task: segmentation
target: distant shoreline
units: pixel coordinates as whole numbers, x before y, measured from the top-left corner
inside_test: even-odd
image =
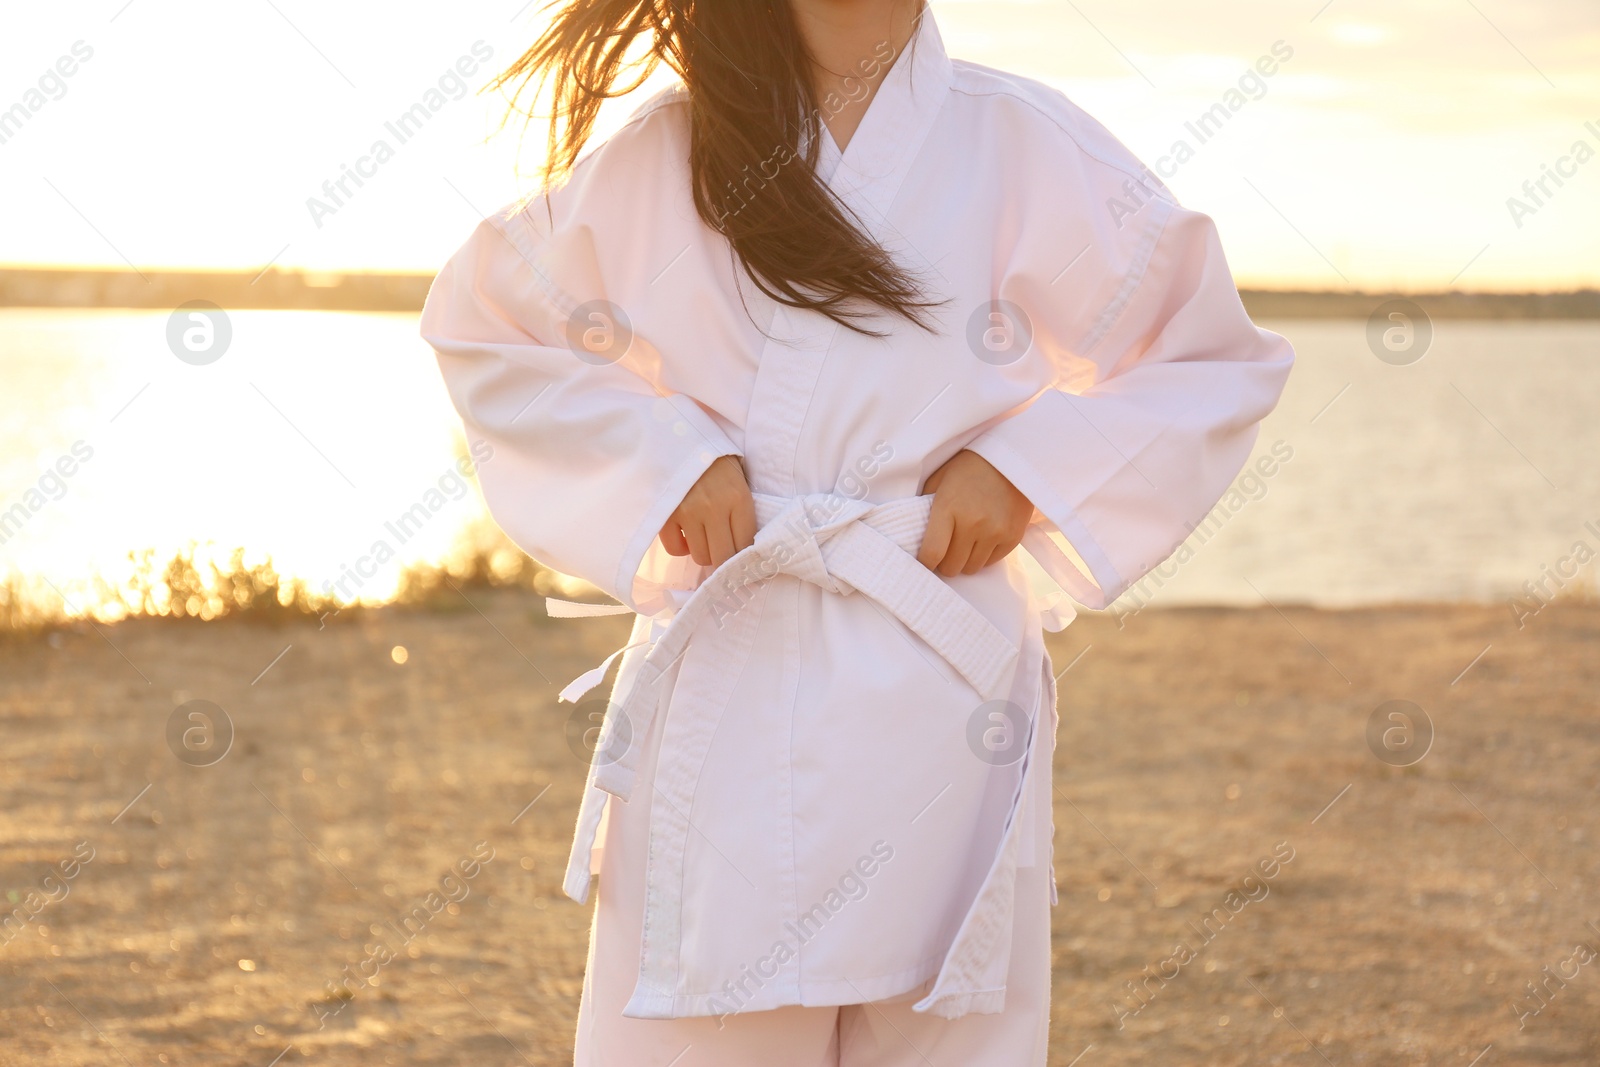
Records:
[[[192,300],[207,300],[226,309],[258,309],[414,312],[420,309],[433,277],[427,274],[328,273],[270,270],[259,273],[0,268],[0,307],[170,309]],[[1367,319],[1382,302],[1399,297],[1417,302],[1432,319],[1524,320],[1529,319],[1600,320],[1600,291],[1589,289],[1556,293],[1477,293],[1456,291],[1423,293],[1306,291],[1245,289],[1239,293],[1251,316],[1263,319]]]

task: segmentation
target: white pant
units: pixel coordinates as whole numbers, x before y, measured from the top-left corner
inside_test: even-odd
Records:
[[[969,1014],[953,1021],[911,1010],[925,988],[889,1001],[833,1007],[786,1007],[774,1010],[669,1020],[623,1018],[621,1013],[633,990],[638,974],[644,894],[644,861],[648,830],[648,795],[642,790],[631,804],[611,802],[576,1038],[574,1067],[944,1067],[1045,1067],[1051,983],[1050,959],[1049,870],[1044,865],[1018,869],[1016,911],[1004,1012],[991,1015]]]

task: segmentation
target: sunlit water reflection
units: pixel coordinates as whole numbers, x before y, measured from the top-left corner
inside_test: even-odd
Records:
[[[345,592],[380,599],[393,594],[402,565],[442,560],[484,510],[475,488],[457,473],[466,447],[429,351],[417,335],[414,314],[232,311],[233,338],[226,356],[207,366],[186,365],[168,350],[165,312],[2,309],[0,318],[0,513],[11,517],[0,546],[0,571],[46,578],[70,598],[87,596],[86,576],[125,577],[129,550],[155,549],[159,558],[195,542],[271,555],[279,570],[319,590],[343,577]],[[1354,603],[1505,598],[1569,557],[1580,540],[1600,551],[1600,323],[1440,322],[1428,356],[1410,367],[1387,366],[1368,351],[1361,321],[1297,321],[1268,324],[1294,341],[1300,358],[1283,403],[1264,427],[1257,455],[1278,453],[1271,475],[1245,483],[1211,531],[1128,603]],[[354,566],[381,544],[393,557],[352,580]]]

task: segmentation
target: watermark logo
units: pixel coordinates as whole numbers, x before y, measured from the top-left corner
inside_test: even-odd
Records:
[[[981,760],[993,766],[1009,766],[1021,759],[1029,737],[1029,722],[1026,714],[1018,704],[1009,700],[993,700],[980,705],[970,715],[967,727],[967,740],[970,750]]]
[[[231,718],[223,708],[211,701],[196,699],[185,702],[172,712],[166,724],[166,740],[169,748],[180,761],[191,766],[202,767],[214,765],[222,760],[229,752],[234,739],[234,728]]]
[[[1293,446],[1279,439],[1251,465],[1246,467],[1230,488],[1201,520],[1190,528],[1190,534],[1171,556],[1148,571],[1116,600],[1112,608],[1120,629],[1126,625],[1126,620],[1142,611],[1169,582],[1238,514],[1249,504],[1264,499],[1271,489],[1268,483],[1294,456]]]
[[[1526,994],[1507,1002],[1513,1015],[1518,1021],[1518,1031],[1525,1030],[1530,1020],[1538,1016],[1570,982],[1578,978],[1583,967],[1592,964],[1600,955],[1592,943],[1580,942],[1574,944],[1572,952],[1553,967],[1547,964],[1542,967],[1536,980],[1525,982]],[[1600,934],[1600,927],[1592,919],[1587,925]]]
[[[6,893],[6,906],[11,906],[9,911],[0,911],[0,948],[4,947],[24,932],[28,923],[35,921],[47,908],[64,900],[71,893],[71,883],[95,857],[96,851],[86,839],[75,846],[72,855],[53,864],[36,889],[30,889],[25,894],[14,891]]]
[[[803,157],[787,144],[780,144],[753,166],[745,164],[738,179],[726,182],[719,204],[714,208],[718,213],[714,225],[718,232],[726,233],[727,220],[741,213],[777,176],[782,168]],[[889,64],[894,61],[896,53],[893,43],[881,39],[873,48],[873,55],[856,63],[854,68],[859,77],[846,74],[840,82],[841,91],[830,91],[811,113],[811,128],[820,131],[826,128],[826,123],[849,106],[865,99],[870,93],[872,80]]]
[[[1401,366],[1411,365],[1421,360],[1431,345],[1433,330],[1431,320],[1425,311],[1413,301],[1396,298],[1379,305],[1369,317],[1366,329],[1366,337],[1369,348],[1378,359],[1390,365]]]
[[[606,726],[608,710],[614,705],[602,698],[579,702],[569,714],[564,731],[568,748],[580,761],[606,767],[618,760],[629,751],[632,740],[632,722],[618,705],[609,730]]]
[[[741,1013],[782,969],[798,956],[800,949],[814,939],[831,920],[848,906],[865,898],[870,890],[870,881],[895,857],[895,849],[886,841],[881,839],[874,842],[869,851],[860,856],[812,906],[797,913],[794,919],[783,923],[783,936],[776,940],[766,954],[740,967],[736,977],[725,980],[719,992],[708,998],[707,1011],[716,1016],[720,1030],[727,1016]]]
[[[214,363],[225,354],[231,343],[232,334],[231,321],[225,311],[208,300],[192,300],[176,308],[169,317],[166,328],[166,337],[169,348],[177,358],[191,365],[202,366]]]
[[[566,327],[568,347],[581,360],[592,365],[605,366],[613,364],[625,357],[631,346],[634,334],[628,316],[618,305],[604,298],[582,302],[569,316]]]
[[[1033,332],[1031,321],[1021,307],[1009,300],[995,299],[983,303],[974,309],[967,322],[966,337],[969,348],[978,359],[995,366],[1011,365],[1024,357],[1032,346]]]
[[[1144,967],[1136,979],[1124,981],[1122,1001],[1111,1006],[1120,1031],[1126,1029],[1127,1020],[1137,1016],[1173,981],[1209,947],[1241,912],[1253,904],[1259,904],[1270,895],[1270,884],[1296,856],[1296,850],[1287,840],[1275,844],[1271,855],[1261,858],[1241,881],[1227,890],[1222,899],[1196,921],[1192,919],[1187,922],[1188,931],[1195,935],[1192,942],[1187,932],[1175,945],[1170,955]]]
[[[1586,139],[1580,138],[1573,142],[1568,153],[1558,158],[1553,167],[1548,163],[1542,164],[1540,175],[1524,182],[1521,189],[1523,196],[1508,197],[1506,203],[1511,220],[1517,229],[1523,228],[1526,218],[1538,213],[1570,179],[1578,177],[1579,168],[1595,158],[1596,150]],[[1590,121],[1585,124],[1585,131],[1600,140],[1600,124]]]
[[[430,925],[441,913],[460,914],[460,905],[472,893],[471,883],[495,857],[495,849],[486,841],[478,841],[468,855],[456,861],[438,880],[437,884],[414,902],[408,911],[386,920],[382,926],[374,922],[367,927],[376,940],[363,945],[363,957],[343,968],[340,977],[326,981],[324,998],[307,1004],[317,1021],[317,1030],[325,1029],[328,1020],[340,1014],[359,990],[378,983],[381,970],[391,963],[404,957],[415,958],[414,941],[429,932]]]
[[[1157,158],[1154,167],[1142,166],[1140,175],[1123,181],[1120,196],[1114,195],[1107,198],[1106,205],[1109,217],[1119,230],[1147,205],[1158,200],[1173,201],[1164,179],[1174,177],[1180,169],[1196,157],[1199,148],[1218,136],[1234,117],[1252,102],[1264,98],[1269,90],[1269,81],[1295,54],[1294,48],[1281,39],[1273,43],[1268,54],[1261,55],[1252,68],[1247,68],[1221,98],[1193,120],[1184,122],[1184,135],[1175,137],[1168,152]]]
[[[40,474],[37,480],[23,492],[19,498],[10,504],[0,501],[0,544],[4,544],[17,534],[34,514],[38,513],[51,502],[62,499],[68,492],[68,481],[94,454],[94,449],[81,439],[71,445],[70,454],[63,454]]]
[[[306,199],[307,211],[317,229],[323,228],[325,219],[343,209],[368,182],[378,177],[382,168],[396,157],[398,149],[417,137],[436,115],[450,103],[465,98],[471,90],[466,79],[475,76],[481,65],[493,58],[493,48],[481,39],[471,45],[470,54],[462,54],[451,67],[445,69],[421,97],[393,119],[384,123],[384,134],[372,141],[366,153],[356,158],[354,165],[341,162],[339,175],[323,181],[319,196],[314,195]]]
[[[1396,767],[1408,767],[1420,762],[1429,752],[1434,738],[1434,727],[1428,714],[1417,704],[1404,700],[1391,700],[1379,705],[1369,717],[1366,727],[1366,738],[1369,749],[1381,762]]]
[[[39,76],[35,86],[25,90],[19,101],[0,110],[0,144],[5,144],[18,135],[23,127],[50,102],[59,100],[67,94],[69,87],[66,80],[74,76],[94,55],[94,49],[83,40],[78,40],[71,45],[69,54],[60,55],[52,67],[46,68]]]
[[[476,469],[493,458],[493,448],[487,441],[473,440],[470,446],[470,456],[458,457],[410,507],[383,524],[386,535],[375,539],[364,553],[352,563],[340,563],[340,577],[323,581],[323,591],[330,596],[337,596],[347,601],[355,600],[365,583],[376,576],[382,567],[397,556],[398,548],[413,538],[435,517],[443,512],[451,503],[463,500],[470,492],[469,478],[475,476]]]
[[[1586,537],[1575,540],[1568,553],[1556,559],[1553,564],[1541,564],[1540,575],[1537,579],[1524,582],[1521,595],[1510,598],[1510,606],[1519,630],[1523,628],[1570,585],[1582,577],[1584,569],[1600,555],[1595,546],[1600,543],[1600,522],[1591,519],[1585,523],[1584,530],[1596,539],[1593,545]],[[0,519],[0,529],[4,520]]]

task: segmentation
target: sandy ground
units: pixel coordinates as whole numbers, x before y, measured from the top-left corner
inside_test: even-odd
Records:
[[[558,891],[584,769],[555,690],[618,642],[619,619],[550,622],[529,593],[476,593],[455,612],[388,610],[318,622],[139,623],[0,642],[0,890],[24,916],[0,936],[0,1062],[20,1064],[506,1064],[568,1063],[590,916]],[[1122,621],[1086,617],[1052,641],[1063,684],[1055,817],[1061,902],[1055,910],[1052,1064],[1439,1064],[1488,1066],[1600,1063],[1600,966],[1574,946],[1600,943],[1600,607],[1552,605],[1519,631],[1506,607],[1357,610],[1150,610]],[[1437,731],[1426,756],[1408,768],[1380,762],[1365,740],[1369,716],[1391,698],[1416,702]],[[227,755],[209,767],[180,763],[166,740],[173,709],[197,698],[225,707],[236,732]],[[399,947],[394,925],[410,912],[420,932],[347,1001],[326,991],[380,939]]]

